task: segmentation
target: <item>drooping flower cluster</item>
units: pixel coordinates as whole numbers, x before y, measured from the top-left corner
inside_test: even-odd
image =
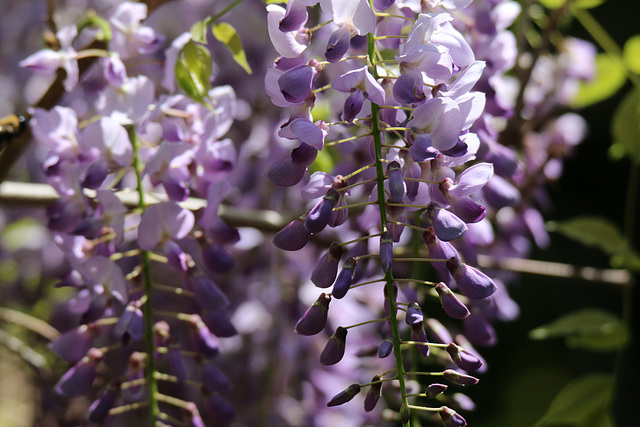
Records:
[[[236,264],[227,246],[239,241],[239,233],[218,217],[218,206],[231,189],[226,179],[236,164],[236,148],[230,139],[224,139],[236,115],[236,98],[231,86],[218,86],[206,92],[202,104],[177,91],[173,75],[181,47],[193,42],[188,32],[172,41],[146,23],[147,5],[125,1],[102,15],[109,29],[99,33],[106,41],[106,50],[85,50],[75,46],[86,42],[98,32],[89,25],[78,34],[75,22],[59,30],[60,50],[43,50],[25,59],[21,65],[38,72],[53,73],[60,67],[66,71],[65,87],[70,103],[49,110],[37,109],[31,112],[31,129],[38,143],[47,151],[43,164],[47,181],[61,197],[48,208],[49,227],[54,233],[54,239],[65,254],[70,269],[58,285],[75,287],[78,293],[67,305],[67,314],[78,324],[51,343],[51,349],[72,365],[55,387],[59,393],[69,396],[87,394],[95,383],[109,382],[102,396],[89,408],[88,419],[94,423],[125,423],[168,416],[190,425],[203,425],[203,418],[222,423],[230,422],[235,412],[224,396],[230,385],[226,376],[214,363],[220,351],[220,338],[236,334],[226,309],[230,302],[217,284]],[[144,61],[164,60],[165,80],[157,79],[144,71]],[[98,59],[86,76],[79,78],[77,58],[92,55]],[[206,204],[194,207],[190,195],[206,200]],[[183,405],[171,395],[188,397]],[[106,368],[108,373],[100,382],[96,380]],[[126,203],[126,193],[138,196]]]
[[[519,120],[529,120],[527,110],[514,110],[518,101],[507,96],[507,73],[517,61],[515,36],[507,29],[519,14],[520,6],[514,2],[463,1],[415,3],[407,2],[334,1],[320,2],[322,25],[312,26],[307,9],[314,1],[288,1],[286,9],[275,5],[267,6],[270,39],[280,56],[265,77],[266,91],[276,106],[289,108],[289,117],[277,135],[294,142],[289,152],[268,167],[266,174],[275,184],[290,187],[302,182],[301,194],[309,203],[306,211],[274,236],[274,245],[288,251],[300,251],[316,234],[319,242],[332,242],[309,278],[316,287],[327,288],[301,317],[294,330],[301,335],[319,334],[343,308],[329,309],[331,299],[344,299],[350,289],[384,283],[384,317],[348,326],[328,327],[333,333],[320,357],[321,364],[335,364],[344,358],[348,330],[361,324],[383,322],[384,326],[366,333],[379,336],[381,359],[394,352],[397,364],[368,384],[371,393],[379,395],[382,382],[399,383],[399,417],[405,425],[408,421],[407,372],[413,370],[403,365],[404,346],[415,346],[422,355],[430,356],[429,347],[445,346],[455,366],[465,371],[477,371],[483,364],[467,350],[473,345],[494,345],[496,338],[491,322],[496,319],[509,320],[517,316],[517,306],[509,299],[502,280],[493,280],[479,269],[479,256],[491,246],[491,256],[525,256],[526,250],[502,250],[503,243],[533,237],[537,244],[545,244],[544,231],[532,192],[542,184],[532,162],[533,150],[549,154],[548,145],[532,143],[529,147],[502,142],[503,125],[517,114]],[[438,320],[439,315],[424,319],[419,304],[435,296],[440,297],[444,313],[463,322],[464,335],[451,336]],[[464,419],[447,406],[422,408],[428,413],[439,413],[445,425],[465,425]],[[340,405],[354,398],[364,386],[354,383],[330,400],[328,406]],[[476,383],[468,375],[445,370],[444,377],[457,384]],[[404,311],[412,340],[406,340],[397,320]],[[505,218],[514,208],[523,213],[524,227],[516,226],[512,216]],[[435,271],[427,275],[419,263],[430,261]],[[436,343],[428,343],[425,327],[436,337]],[[368,394],[364,404],[368,411],[375,405]],[[532,100],[531,112],[546,109]],[[567,77],[569,87],[583,75]],[[305,171],[310,168],[316,170],[307,181]],[[424,244],[420,250],[412,243],[419,239]],[[551,158],[537,160],[546,167]],[[432,285],[436,292],[429,292],[425,285]],[[530,137],[521,134],[522,145]]]

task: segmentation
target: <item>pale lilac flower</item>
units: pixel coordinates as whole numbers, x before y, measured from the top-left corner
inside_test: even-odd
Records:
[[[77,53],[72,46],[73,39],[77,36],[77,28],[74,24],[62,28],[57,32],[56,36],[60,43],[60,51],[54,51],[50,49],[45,49],[37,52],[21,61],[19,65],[37,72],[49,74],[55,74],[58,68],[62,68],[66,71],[66,76],[63,83],[66,91],[69,92],[77,85],[79,77],[79,72],[77,60]]]
[[[192,229],[195,222],[195,218],[192,212],[172,202],[163,202],[148,206],[142,216],[140,222],[138,229],[138,242],[141,248],[147,250],[155,250],[162,247],[167,240],[178,240],[184,238]]]
[[[161,36],[154,31],[151,27],[141,25],[141,21],[147,18],[147,5],[143,3],[124,2],[117,7],[110,19],[112,30],[112,39],[109,44],[110,50],[116,52],[123,58],[129,58],[141,54],[151,53],[156,50],[162,40]]]
[[[293,58],[299,56],[307,47],[308,38],[303,31],[293,31],[283,32],[280,28],[280,23],[284,18],[286,14],[286,10],[280,6],[273,4],[267,5],[267,20],[268,30],[271,41],[278,53],[284,57]]]

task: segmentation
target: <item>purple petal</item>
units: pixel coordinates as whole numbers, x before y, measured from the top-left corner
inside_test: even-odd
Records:
[[[364,94],[359,90],[354,90],[345,101],[343,111],[343,119],[351,124],[361,110],[364,102]]]
[[[335,31],[334,31],[329,39],[325,53],[325,57],[329,62],[334,63],[340,60],[348,50],[350,45],[350,34],[349,30],[345,27],[340,27]]]
[[[306,65],[301,65],[288,70],[282,74],[278,80],[278,84],[281,92],[286,100],[293,103],[301,102],[307,99],[311,92],[313,81],[315,79],[317,72],[312,68]]]
[[[305,221],[299,218],[298,218],[287,225],[274,236],[273,240],[273,244],[280,249],[290,251],[296,251],[302,249],[310,239],[311,233],[304,227]]]
[[[280,31],[285,32],[297,31],[305,24],[308,18],[307,8],[303,1],[289,0],[287,4],[285,15],[280,21],[279,27]]]
[[[454,214],[445,209],[435,208],[433,211],[433,215],[432,219],[433,223],[433,227],[437,237],[443,241],[449,241],[457,239],[465,233],[467,229],[465,222],[463,221]]]

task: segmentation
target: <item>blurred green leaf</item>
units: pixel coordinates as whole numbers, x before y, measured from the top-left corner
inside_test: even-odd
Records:
[[[207,35],[208,27],[211,22],[212,17],[207,17],[206,19],[197,22],[192,25],[190,32],[192,40],[198,43],[206,44],[207,40]]]
[[[616,93],[624,84],[626,80],[626,69],[622,60],[615,56],[605,53],[601,53],[596,56],[596,77],[590,82],[581,84],[577,94],[572,101],[572,106],[580,108],[596,103],[608,98]]]
[[[312,173],[319,171],[323,171],[332,170],[335,166],[337,161],[338,155],[334,152],[332,147],[327,147],[320,151],[319,151],[317,156],[313,163],[309,167],[309,172]]]
[[[248,74],[252,74],[251,68],[248,62],[240,39],[234,27],[227,23],[223,22],[212,25],[212,31],[215,38],[219,41],[223,43],[232,54],[234,61],[240,65]]]
[[[634,35],[627,40],[623,48],[623,59],[628,69],[634,73],[640,74],[640,35]]]
[[[620,349],[627,342],[627,331],[622,322],[616,315],[597,308],[588,308],[570,313],[560,317],[554,321],[530,331],[529,335],[531,339],[538,340],[561,337],[566,338],[565,342],[568,347],[597,351],[610,351]]]
[[[624,240],[622,235],[617,226],[610,221],[604,218],[593,216],[579,216],[564,221],[556,222],[549,222],[547,226],[549,231],[555,231],[559,232],[565,236],[581,243],[586,246],[596,247],[610,255],[621,253],[624,248]]]
[[[211,88],[210,81],[212,69],[211,57],[207,48],[190,40],[181,51],[175,66],[175,73],[177,82],[181,89],[191,98],[203,104],[208,92]]]
[[[545,415],[536,423],[534,427],[556,426],[595,427],[615,427],[610,413],[609,406],[613,391],[613,380],[610,375],[598,374],[591,374],[576,379],[563,388],[554,399]]]
[[[40,223],[33,218],[27,217],[8,224],[0,233],[0,243],[5,250],[12,252],[24,249],[37,249],[42,247],[47,240],[49,235],[47,229]]]
[[[78,24],[78,35],[85,28],[93,27],[97,27],[99,30],[96,35],[96,39],[102,41],[107,42],[111,41],[112,37],[111,25],[109,21],[102,17],[97,15],[95,12],[90,11],[85,18],[81,20]]]
[[[287,4],[288,2],[288,0],[263,0],[263,1],[266,5],[273,4]]]
[[[596,7],[604,3],[607,0],[574,0],[571,5],[576,8],[587,9]],[[549,9],[556,9],[562,7],[568,0],[540,0],[540,4],[544,6]]]
[[[625,96],[615,111],[612,119],[611,128],[613,143],[610,149],[610,154],[618,158],[623,156],[627,156],[635,163],[640,163],[640,90],[636,88]]]

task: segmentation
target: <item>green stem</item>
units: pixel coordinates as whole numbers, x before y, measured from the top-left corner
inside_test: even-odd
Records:
[[[384,186],[385,174],[383,169],[382,142],[380,127],[379,106],[371,101],[371,124],[375,150],[375,160],[377,183],[377,201],[380,213],[380,225],[382,234],[388,231],[388,227],[386,213],[386,202],[384,190]],[[385,274],[387,296],[390,304],[389,319],[394,337],[394,356],[396,360],[396,368],[401,396],[402,407],[407,405],[407,394],[404,375],[404,368],[400,343],[401,343],[397,317],[394,302],[396,298],[393,281],[392,269],[390,268]],[[367,36],[367,51],[370,63],[375,65],[376,61],[375,37],[370,32]],[[374,78],[378,78],[376,67],[372,64],[371,71]],[[408,421],[402,426],[410,427],[410,421]]]
[[[146,369],[145,376],[147,381],[149,392],[149,404],[151,415],[151,425],[155,425],[160,413],[158,402],[158,387],[155,375],[156,369],[153,355],[155,348],[153,340],[153,311],[151,295],[152,291],[152,282],[150,272],[150,259],[148,250],[141,250],[140,254],[142,267],[144,294],[146,301],[143,307],[145,339],[145,345],[148,356],[146,362]],[[136,177],[139,200],[139,208],[143,213],[146,208],[145,196],[142,179],[142,171],[144,166],[141,162],[139,157],[137,136],[133,126],[127,126],[128,135],[131,141],[133,154],[133,164]]]
[[[236,0],[228,6],[219,13],[210,19],[209,23],[212,23],[216,21],[227,13],[240,3],[243,1],[241,0]]]

